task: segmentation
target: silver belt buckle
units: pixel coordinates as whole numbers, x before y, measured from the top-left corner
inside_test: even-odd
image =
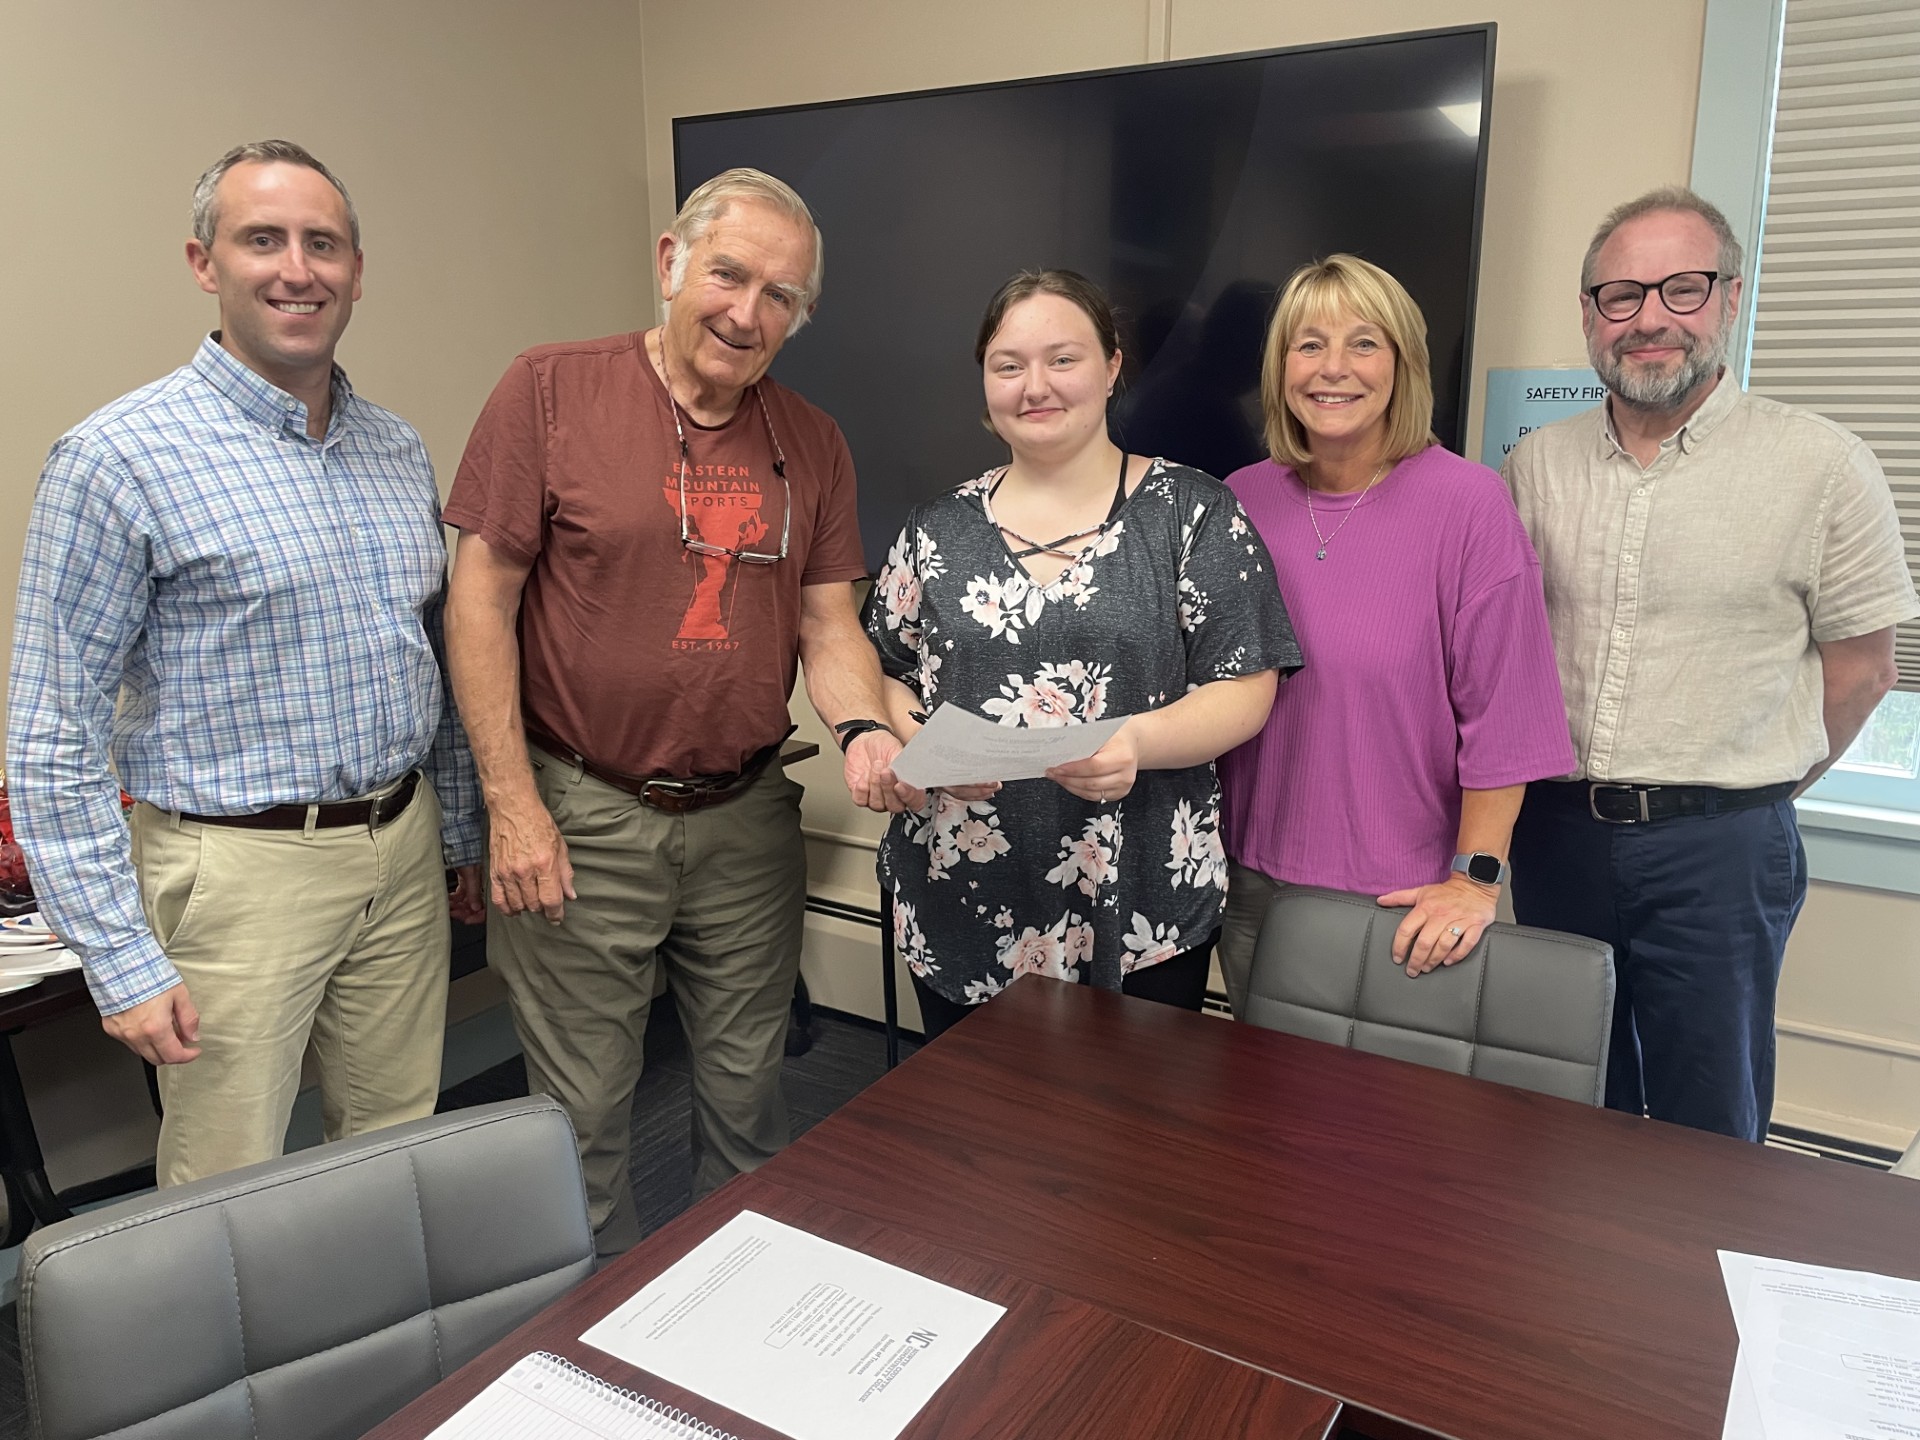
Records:
[[[372,798],[369,802],[368,828],[376,831],[381,828],[400,812],[401,807],[398,803],[403,794],[409,793],[408,776],[403,776],[400,782],[387,792]]]
[[[1589,782],[1589,808],[1592,818],[1603,823],[1618,824],[1647,823],[1650,819],[1646,789],[1601,782]],[[1600,814],[1597,807],[1597,794],[1601,789],[1629,791],[1637,797],[1639,814],[1637,818],[1618,819]]]

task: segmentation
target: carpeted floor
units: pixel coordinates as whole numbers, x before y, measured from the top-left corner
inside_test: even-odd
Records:
[[[646,1068],[635,1095],[632,1124],[635,1196],[643,1226],[649,1232],[677,1215],[689,1205],[691,1177],[690,1141],[691,1073],[689,1050],[668,996],[654,1005],[648,1028]],[[811,1026],[813,1045],[806,1054],[786,1060],[783,1082],[796,1138],[881,1076],[885,1069],[884,1036],[866,1024],[815,1012]],[[0,1440],[25,1440],[28,1435],[15,1306],[0,1307]],[[523,1062],[516,1058],[443,1093],[438,1107],[443,1111],[526,1094]],[[918,1048],[911,1037],[902,1037],[902,1058]]]

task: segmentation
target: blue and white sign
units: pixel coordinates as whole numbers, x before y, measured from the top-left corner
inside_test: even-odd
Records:
[[[1548,423],[1590,409],[1604,401],[1607,391],[1594,371],[1587,367],[1488,370],[1481,463],[1497,470],[1522,436]]]

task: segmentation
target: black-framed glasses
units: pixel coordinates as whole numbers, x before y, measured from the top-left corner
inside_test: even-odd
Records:
[[[789,550],[792,505],[791,484],[786,475],[786,459],[758,384],[752,387],[767,430],[774,457],[773,468],[784,487],[783,521],[779,550],[773,554],[752,551],[745,544],[735,547],[719,546],[694,538],[690,523],[687,489],[690,461],[690,447],[669,380],[665,386],[676,431],[679,458],[678,477],[681,543],[688,552],[711,557],[723,557],[756,564],[773,564],[785,559]],[[661,344],[662,369],[665,373],[664,337]]]
[[[1715,271],[1688,271],[1676,273],[1656,282],[1614,280],[1591,286],[1586,292],[1602,316],[1616,322],[1632,319],[1639,313],[1649,292],[1659,291],[1664,307],[1672,314],[1689,314],[1700,310],[1709,300],[1715,281],[1726,277]]]

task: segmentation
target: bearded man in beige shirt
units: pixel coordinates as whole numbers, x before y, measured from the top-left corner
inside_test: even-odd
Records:
[[[1894,680],[1894,626],[1920,613],[1882,467],[1863,441],[1815,413],[1744,393],[1724,364],[1741,296],[1741,248],[1718,209],[1676,186],[1619,206],[1598,228],[1583,264],[1581,309],[1591,362],[1610,391],[1606,405],[1531,433],[1510,454],[1505,473],[1539,557],[1579,770],[1565,782],[1532,785],[1513,836],[1514,908],[1521,923],[1585,934],[1613,945],[1618,985],[1607,1088],[1608,1106],[1761,1142],[1773,1103],[1775,993],[1786,942],[1805,895],[1807,869],[1791,802],[1843,753]]]

